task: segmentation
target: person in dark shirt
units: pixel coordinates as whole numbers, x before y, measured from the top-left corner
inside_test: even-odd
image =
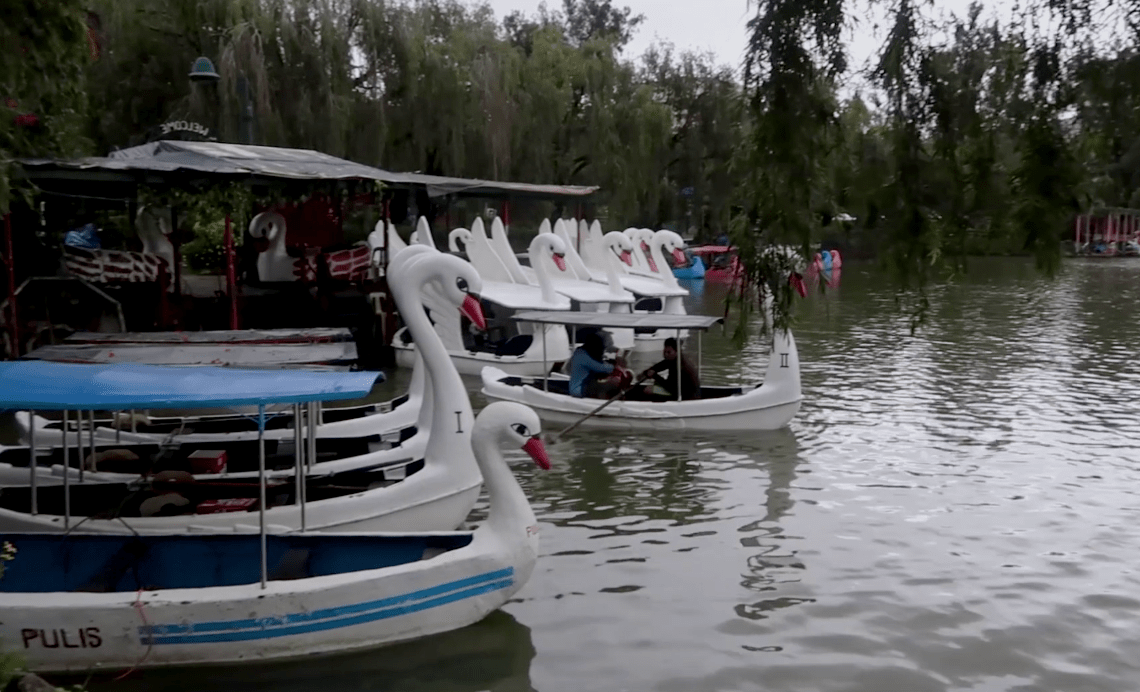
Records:
[[[653,385],[647,386],[644,392],[646,399],[676,400],[678,382],[680,382],[682,400],[700,399],[700,386],[697,371],[686,358],[678,353],[676,339],[671,337],[665,340],[663,348],[663,360],[653,365],[642,373],[641,378],[651,377],[656,384],[668,392],[668,397],[653,394]]]

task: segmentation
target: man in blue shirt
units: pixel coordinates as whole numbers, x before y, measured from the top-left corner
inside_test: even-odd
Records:
[[[570,359],[570,371],[569,394],[574,397],[606,398],[615,391],[618,385],[608,380],[599,380],[598,375],[608,375],[614,372],[615,366],[602,361],[605,346],[603,340],[599,334],[591,332],[584,337],[582,345],[575,350]]]

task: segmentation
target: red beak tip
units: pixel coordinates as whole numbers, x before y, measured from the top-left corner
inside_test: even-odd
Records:
[[[486,321],[479,301],[469,294],[465,299],[460,311],[479,329],[486,330]]]
[[[523,445],[523,449],[535,462],[537,466],[544,470],[551,470],[551,463],[543,443],[539,437],[535,436],[530,439]]]

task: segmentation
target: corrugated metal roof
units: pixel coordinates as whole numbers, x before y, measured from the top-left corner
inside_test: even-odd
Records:
[[[113,152],[108,157],[90,157],[70,160],[52,159],[21,159],[21,164],[34,180],[38,174],[62,171],[78,171],[94,173],[130,173],[171,174],[191,172],[208,175],[296,180],[377,180],[393,187],[424,188],[433,197],[446,195],[483,196],[585,197],[599,190],[594,186],[542,185],[393,172],[357,163],[312,150],[224,143],[175,140],[161,140]]]

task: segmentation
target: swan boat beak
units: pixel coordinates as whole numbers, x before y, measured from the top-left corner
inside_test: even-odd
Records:
[[[646,258],[647,263],[651,271],[656,273],[658,271],[656,265],[655,261],[652,256],[650,247],[643,241],[641,244],[641,248]]]
[[[686,265],[687,261],[683,251],[679,249],[672,250],[672,256],[674,261],[678,266],[682,266]]]
[[[566,263],[563,254],[554,253],[553,256],[553,260],[559,271],[566,272]]]
[[[461,313],[465,316],[480,330],[486,331],[486,321],[479,300],[471,295],[467,295],[460,309]]]
[[[621,261],[632,267],[632,257],[630,252],[623,250],[620,256]]]
[[[525,443],[522,448],[534,461],[543,470],[551,470],[551,463],[547,454],[544,444],[539,436],[533,436]]]

